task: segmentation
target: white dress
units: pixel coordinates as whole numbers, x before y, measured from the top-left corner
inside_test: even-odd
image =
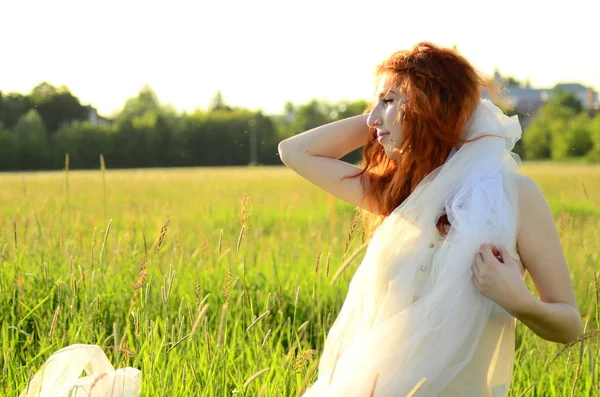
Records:
[[[494,308],[471,360],[441,393],[437,397],[504,397],[508,396],[513,370],[515,342],[515,331],[516,319],[497,304],[494,304]],[[414,299],[415,303],[424,292],[425,283],[431,266],[425,264],[420,267]],[[430,252],[428,258],[431,264],[436,260],[437,249],[444,244],[444,239],[436,230],[429,246]],[[522,275],[525,276],[525,269],[515,249],[510,254],[516,262]]]
[[[518,198],[514,178],[517,162],[510,152],[522,134],[518,118],[505,116],[500,109],[483,99],[462,132],[466,142],[450,154],[444,164],[425,177],[406,199],[386,217],[374,232],[363,259],[352,278],[345,301],[329,331],[319,361],[318,378],[305,393],[304,397],[352,396],[397,397],[415,392],[414,397],[454,396],[469,397],[506,396],[511,382],[514,351],[514,333],[515,319],[478,291],[474,284],[472,270],[475,255],[483,243],[492,243],[515,252],[518,223]],[[434,224],[444,213],[452,225],[445,237],[440,237]]]

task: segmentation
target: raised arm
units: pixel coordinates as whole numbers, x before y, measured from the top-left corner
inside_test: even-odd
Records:
[[[369,208],[363,199],[364,190],[359,177],[341,180],[343,177],[356,174],[360,171],[359,167],[340,160],[342,156],[366,144],[369,131],[366,120],[367,115],[359,115],[327,124],[296,135],[280,142],[278,148],[280,158],[284,164],[301,176],[336,197],[353,205],[373,212],[375,209]]]

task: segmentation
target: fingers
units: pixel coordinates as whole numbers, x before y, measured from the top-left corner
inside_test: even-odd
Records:
[[[499,262],[504,263],[505,263],[504,257],[505,259],[506,257],[505,253],[504,255],[502,249],[500,249],[493,245],[491,245],[491,249],[493,254]]]
[[[480,248],[480,252],[483,257],[484,261],[484,262],[492,264],[493,263],[497,263],[498,259],[494,254],[492,250],[492,246],[489,244],[482,244]]]
[[[484,259],[481,253],[482,252],[477,252],[475,256],[475,263],[478,265],[476,266],[480,266],[484,264]]]
[[[513,258],[512,257],[508,251],[506,249],[500,248],[499,251],[500,256],[503,258],[503,263],[505,263],[508,261],[505,259],[509,258]]]
[[[473,278],[474,284],[477,290],[480,291],[481,291],[480,286],[479,280],[478,279],[475,275],[474,273]]]
[[[473,268],[473,272],[476,278],[479,279],[481,278],[481,269],[480,267],[484,265],[484,261],[483,258],[479,252],[475,255],[475,261],[472,267]]]
[[[475,256],[475,260],[472,266],[473,276],[473,280],[477,290],[481,292],[480,285],[481,275],[481,271],[480,266],[484,265],[483,257],[482,257],[481,253],[478,252]]]
[[[481,244],[480,251],[475,254],[474,262],[472,266],[474,284],[480,293],[487,296],[486,290],[489,288],[490,278],[493,280],[495,276],[499,270],[498,266],[505,262],[504,258],[509,258],[508,254],[502,249],[500,249],[491,244]]]

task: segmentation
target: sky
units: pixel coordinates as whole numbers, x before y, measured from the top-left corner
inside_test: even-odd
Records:
[[[409,48],[420,41],[430,41],[443,46],[454,46],[482,72],[491,75],[497,67],[502,74],[529,81],[534,87],[549,88],[560,82],[577,82],[600,89],[600,0],[572,0],[565,2],[522,0],[484,1],[458,0],[395,1],[279,0],[182,1],[124,0],[0,0],[0,91],[27,93],[40,82],[46,81],[56,86],[65,85],[84,103],[94,105],[101,115],[110,116],[117,111],[146,84],[153,88],[160,101],[182,111],[207,108],[217,89],[221,91],[226,103],[272,114],[282,113],[285,102],[305,103],[314,98],[329,101],[371,99],[374,91],[373,71],[376,64],[396,50]]]

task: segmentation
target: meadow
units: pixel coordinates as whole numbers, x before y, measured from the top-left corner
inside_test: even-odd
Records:
[[[0,396],[17,396],[52,352],[73,343],[99,344],[116,367],[132,366],[141,369],[143,378],[142,396],[296,396],[315,380],[319,354],[328,330],[342,304],[350,279],[361,260],[362,233],[353,208],[310,184],[284,167],[258,167],[38,172],[0,174]],[[516,358],[510,396],[600,396],[600,349],[598,289],[600,238],[600,167],[576,164],[526,163],[520,171],[537,181],[550,203],[568,261],[585,328],[585,335],[576,343],[567,346],[542,340],[521,324],[517,325]],[[351,257],[354,261],[333,281],[337,270]]]

